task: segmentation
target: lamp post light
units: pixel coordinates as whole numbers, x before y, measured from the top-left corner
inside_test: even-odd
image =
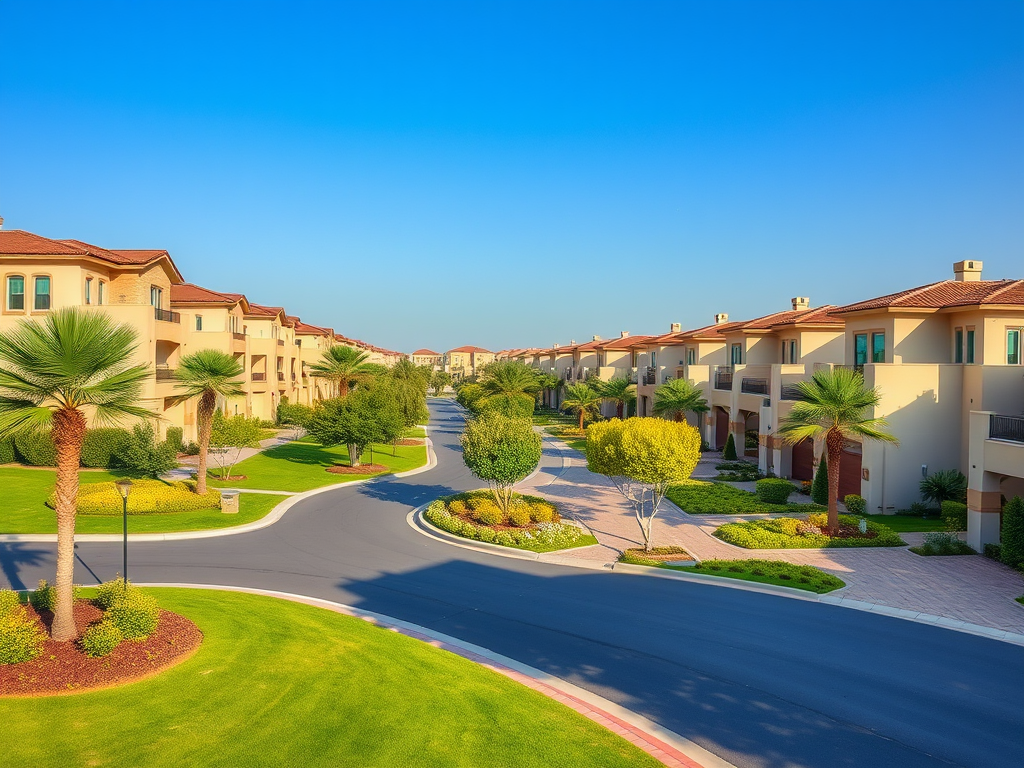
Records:
[[[127,587],[127,501],[133,484],[130,479],[124,478],[116,481],[115,484],[122,497],[123,503],[123,584]]]

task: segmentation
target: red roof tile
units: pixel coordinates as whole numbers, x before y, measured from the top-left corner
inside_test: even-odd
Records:
[[[946,280],[839,307],[834,310],[837,315],[867,310],[877,310],[893,308],[909,308],[940,309],[967,306],[990,305],[1024,305],[1024,280],[966,281]]]
[[[440,356],[440,353],[435,352],[428,349],[419,349],[412,353],[415,356]]]
[[[469,345],[449,350],[449,353],[454,352],[477,353],[484,353],[491,354],[490,351],[483,348]]]
[[[245,298],[240,294],[230,294],[218,292],[189,283],[171,285],[170,298],[172,303],[189,303],[234,304]]]
[[[145,250],[137,250],[107,249],[74,239],[55,240],[20,230],[0,230],[0,255],[40,255],[92,257],[120,266],[144,265],[165,257],[180,280],[181,276],[166,250],[153,249]]]

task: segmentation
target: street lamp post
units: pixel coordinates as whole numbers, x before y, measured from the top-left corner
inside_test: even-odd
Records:
[[[115,484],[122,497],[123,503],[123,584],[127,586],[127,502],[133,484],[130,479],[124,478],[116,481]]]

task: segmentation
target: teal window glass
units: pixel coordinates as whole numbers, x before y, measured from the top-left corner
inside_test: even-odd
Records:
[[[10,310],[25,310],[25,281],[23,277],[17,276],[8,277],[7,308]]]
[[[51,288],[50,277],[35,277],[35,283],[34,310],[49,310],[51,305]]]
[[[884,333],[874,333],[872,336],[872,355],[871,362],[876,363],[885,363],[885,337]]]

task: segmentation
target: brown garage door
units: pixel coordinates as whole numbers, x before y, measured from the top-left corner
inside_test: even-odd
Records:
[[[813,480],[813,458],[814,452],[813,441],[809,439],[805,439],[792,446],[792,479],[804,481],[809,481]]]
[[[724,450],[726,442],[728,438],[729,428],[729,421],[728,416],[724,410],[716,407],[716,447],[720,450]]]
[[[862,457],[860,446],[848,448],[843,450],[840,462],[839,495],[840,502],[847,495],[861,495],[861,479]]]

